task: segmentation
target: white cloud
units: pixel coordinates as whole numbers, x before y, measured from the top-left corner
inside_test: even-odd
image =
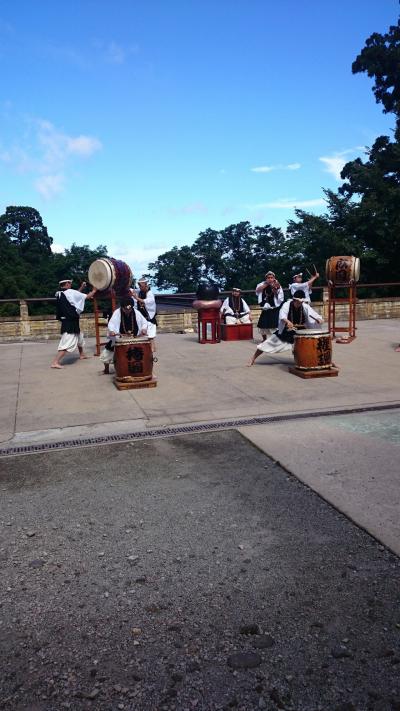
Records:
[[[292,163],[290,164],[280,164],[261,166],[251,168],[251,172],[262,173],[268,173],[277,170],[297,170],[301,168],[301,163]]]
[[[51,250],[53,253],[62,254],[65,252],[65,248],[63,245],[56,243],[53,242],[51,246]]]
[[[324,205],[326,201],[322,198],[305,200],[299,200],[291,198],[283,198],[273,201],[252,205],[248,205],[247,208],[252,210],[273,209],[284,209],[305,208]]]
[[[188,205],[177,208],[169,208],[168,213],[174,216],[182,215],[201,214],[207,214],[208,210],[206,206],[200,201],[198,201]]]
[[[37,190],[46,200],[50,200],[54,197],[63,192],[65,179],[61,173],[57,175],[44,175],[36,179],[35,183],[35,187]]]
[[[36,190],[48,201],[63,191],[66,183],[70,164],[78,159],[87,159],[102,148],[100,140],[93,136],[81,134],[76,136],[68,134],[56,128],[50,121],[36,118],[27,122],[28,128],[24,125],[20,131],[21,138],[10,146],[0,146],[0,160],[7,164],[14,172],[31,175]]]
[[[54,125],[50,122],[45,120],[37,120],[37,138],[39,145],[43,148],[42,160],[46,168],[53,167],[65,163],[70,155],[77,155],[87,157],[101,149],[102,145],[98,139],[92,136],[82,135],[75,137],[56,129]]]
[[[339,182],[341,182],[341,172],[345,164],[350,160],[354,159],[358,155],[360,151],[365,151],[365,147],[357,147],[348,149],[334,153],[332,156],[325,156],[318,158],[325,166],[325,172],[331,174]]]
[[[98,150],[100,150],[102,146],[101,142],[96,138],[82,135],[75,138],[67,137],[68,152],[71,153],[83,156],[89,156]]]
[[[149,262],[155,261],[159,255],[169,250],[171,246],[163,245],[157,245],[146,247],[140,246],[132,246],[132,244],[120,243],[111,244],[108,249],[109,255],[117,259],[120,259],[129,265],[135,278],[137,278],[148,271],[148,266]]]
[[[327,172],[334,176],[335,179],[340,182],[341,178],[340,174],[344,166],[347,161],[343,157],[337,156],[332,156],[330,157],[320,157],[319,159],[325,166],[325,172]]]

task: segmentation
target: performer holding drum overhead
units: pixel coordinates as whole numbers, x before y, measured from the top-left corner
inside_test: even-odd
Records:
[[[263,340],[263,341],[278,327],[279,309],[284,300],[284,295],[283,290],[276,278],[274,272],[268,271],[265,276],[265,280],[257,285],[256,291],[258,302],[262,309],[257,325]]]
[[[323,322],[322,318],[306,301],[305,292],[302,290],[297,290],[294,294],[292,299],[285,302],[279,312],[279,326],[278,330],[262,343],[258,344],[257,348],[251,360],[247,365],[252,366],[257,358],[264,353],[271,355],[277,353],[292,349],[294,342],[296,331],[299,329],[310,329]]]
[[[113,362],[115,341],[116,337],[120,335],[135,337],[143,336],[154,337],[155,326],[146,320],[142,314],[136,309],[133,306],[131,297],[120,299],[120,307],[114,311],[108,323],[108,336],[110,340],[108,342],[100,355],[100,359],[104,365],[104,374],[109,374],[109,365]]]

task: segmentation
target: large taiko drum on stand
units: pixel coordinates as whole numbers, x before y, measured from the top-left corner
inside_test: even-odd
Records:
[[[304,329],[296,332],[294,340],[294,357],[296,368],[303,370],[310,370],[317,371],[332,368],[332,339],[329,331],[323,331],[315,329]]]
[[[147,381],[151,381],[153,377],[153,353],[150,339],[146,337],[121,337],[115,339],[114,356],[114,364],[117,383],[143,383]]]
[[[129,290],[132,280],[132,273],[130,267],[123,261],[108,257],[106,258],[100,258],[94,261],[89,267],[88,276],[89,283],[99,291],[106,292],[113,289],[118,297],[130,296]]]
[[[326,262],[326,277],[329,283],[336,285],[344,285],[342,286],[358,283],[360,276],[360,262],[359,258],[352,256],[332,256]]]

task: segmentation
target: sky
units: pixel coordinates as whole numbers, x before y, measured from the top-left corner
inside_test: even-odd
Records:
[[[0,215],[10,205],[26,205],[38,209],[53,241],[53,251],[60,251],[73,245],[106,245],[110,256],[127,261],[136,276],[147,271],[147,264],[174,246],[191,245],[203,230],[223,228],[242,221],[285,228],[296,207],[321,215],[326,209],[323,188],[335,190],[340,186],[340,170],[346,161],[362,156],[378,135],[390,135],[395,121],[376,104],[371,81],[365,74],[352,74],[351,65],[373,32],[385,33],[399,18],[399,0],[146,0],[16,0],[12,3],[0,0]]]

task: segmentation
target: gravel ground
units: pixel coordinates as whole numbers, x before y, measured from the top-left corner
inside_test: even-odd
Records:
[[[1,523],[0,642],[1,659],[0,708],[14,711],[111,710],[147,711],[235,709],[241,711],[291,709],[295,711],[395,711],[400,709],[400,560],[233,431],[15,457],[0,460]]]

